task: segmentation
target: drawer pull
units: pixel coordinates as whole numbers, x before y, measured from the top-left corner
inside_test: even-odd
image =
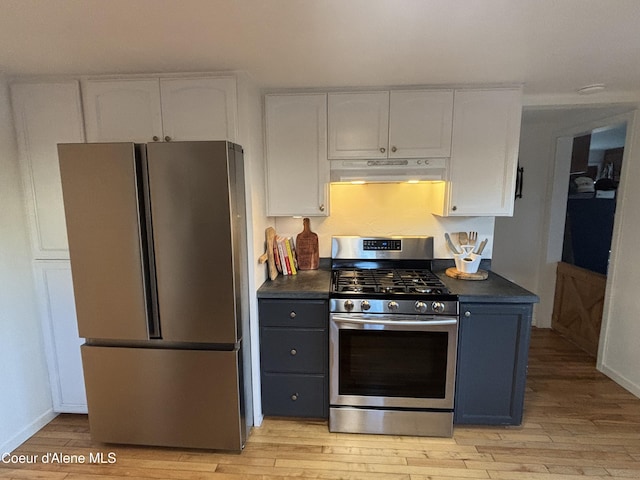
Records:
[[[290,398],[291,398],[292,401],[297,401],[298,399],[298,393],[293,393],[295,394],[292,394]]]
[[[296,317],[296,313],[295,311],[291,311],[289,315],[292,319]]]
[[[290,354],[290,355],[294,356],[297,355],[297,350],[295,349],[291,349]]]

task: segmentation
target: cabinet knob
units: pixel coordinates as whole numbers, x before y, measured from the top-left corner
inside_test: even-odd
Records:
[[[164,139],[166,142],[170,142],[171,141],[171,137],[169,136],[165,136]]]
[[[455,206],[452,206],[452,211],[456,211],[457,210],[457,206],[453,205]]]
[[[397,152],[397,147],[395,146],[394,145],[391,149],[392,152]]]
[[[471,316],[471,312],[469,311],[465,311],[464,315],[465,317],[469,317]]]
[[[289,315],[292,319],[296,317],[296,315],[297,315],[295,311],[291,311]]]
[[[386,148],[384,147],[380,147],[380,151],[381,153],[385,153],[386,152]]]
[[[295,349],[291,349],[290,354],[290,355],[294,356],[297,355],[297,350]]]
[[[292,394],[290,398],[291,398],[292,401],[297,401],[298,397],[298,393],[293,393],[295,394]]]
[[[319,210],[322,212],[324,212],[325,208],[324,204],[322,204],[319,206]]]

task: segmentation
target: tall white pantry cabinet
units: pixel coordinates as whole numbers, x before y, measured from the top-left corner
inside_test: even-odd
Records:
[[[81,340],[78,336],[61,187],[58,163],[57,144],[67,142],[84,142],[84,133],[79,82],[73,80],[51,83],[33,83],[15,84],[11,86],[12,102],[24,189],[28,209],[33,265],[53,400],[55,412],[86,413],[87,409],[80,353]]]

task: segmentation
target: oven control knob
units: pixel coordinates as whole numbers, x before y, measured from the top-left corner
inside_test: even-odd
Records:
[[[370,301],[364,300],[361,303],[361,309],[362,311],[366,311],[370,310],[371,306],[369,302]]]
[[[394,311],[398,309],[399,308],[399,304],[395,301],[390,301],[387,306],[390,311]]]
[[[428,308],[426,303],[422,301],[416,301],[415,305],[415,309],[417,312],[424,313],[426,312]]]
[[[352,311],[354,307],[354,305],[353,301],[349,300],[346,300],[344,303],[344,307],[346,311]]]
[[[432,304],[432,308],[435,313],[442,313],[445,311],[445,307],[444,303],[440,302],[433,302]]]

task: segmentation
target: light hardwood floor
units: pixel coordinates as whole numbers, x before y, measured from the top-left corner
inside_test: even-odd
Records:
[[[571,480],[583,476],[592,479],[640,479],[640,400],[595,370],[594,360],[551,331],[533,329],[524,421],[522,427],[456,427],[453,438],[430,438],[337,434],[329,433],[325,421],[266,419],[260,428],[255,428],[242,454],[230,454],[193,450],[105,445],[91,442],[86,415],[61,415],[12,453],[41,456],[50,453],[88,456],[90,452],[115,453],[115,463],[100,465],[76,464],[68,465],[37,463],[20,466],[0,463],[0,478],[31,479],[225,479],[269,479],[299,477],[329,479],[402,479],[419,480],[486,479],[521,480]]]

